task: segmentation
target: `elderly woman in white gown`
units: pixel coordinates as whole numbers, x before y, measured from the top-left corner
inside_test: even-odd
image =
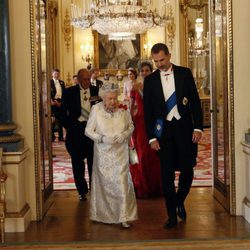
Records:
[[[129,221],[137,220],[137,208],[134,188],[129,170],[128,141],[134,129],[129,110],[126,106],[118,103],[118,95],[119,90],[118,85],[114,84],[106,83],[99,89],[99,94],[103,101],[93,106],[91,111],[85,131],[85,134],[94,141],[94,154],[90,203],[90,220],[106,223],[121,223],[122,227],[129,228],[130,226]]]

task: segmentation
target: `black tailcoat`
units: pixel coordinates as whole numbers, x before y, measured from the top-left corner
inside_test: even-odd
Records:
[[[161,81],[160,71],[157,70],[145,78],[144,83],[144,92],[143,96],[144,102],[144,114],[146,128],[149,139],[156,138],[155,129],[158,120],[162,120],[162,132],[158,139],[161,149],[157,152],[160,158],[161,164],[162,179],[167,208],[169,216],[176,216],[176,211],[175,206],[179,203],[183,203],[189,191],[193,177],[193,168],[196,164],[197,150],[197,144],[192,142],[192,136],[194,129],[198,129],[202,130],[202,111],[199,97],[194,80],[190,69],[173,65],[173,70],[177,103],[177,108],[181,117],[180,121],[173,118],[171,122],[166,120],[167,114],[163,89]],[[179,188],[176,195],[174,183],[175,176],[175,170],[180,170],[181,172],[179,180]]]
[[[54,136],[55,130],[55,123],[57,123],[59,138],[59,140],[63,140],[63,129],[61,120],[61,116],[62,108],[60,107],[55,106],[51,106],[51,115],[55,117],[56,118],[56,122],[52,123],[52,140],[56,139],[55,138],[55,134]],[[50,80],[51,95],[51,99],[54,100],[55,100],[56,93],[56,89],[55,84],[53,79]],[[62,94],[64,93],[65,89],[65,85],[64,81],[60,80],[59,79],[59,83],[61,87]],[[60,102],[61,102],[61,98],[60,98],[56,100]]]
[[[66,147],[68,151],[71,156],[72,162],[73,172],[76,185],[79,194],[86,194],[88,191],[87,183],[84,177],[85,170],[84,159],[87,158],[88,166],[88,170],[91,184],[91,179],[93,159],[93,141],[88,138],[85,134],[86,121],[81,122],[77,120],[81,115],[81,107],[80,86],[76,85],[66,89],[63,95],[62,99],[63,115],[62,117],[63,125],[66,129]],[[98,96],[99,87],[94,86],[90,86],[90,97]],[[92,107],[97,101],[90,101]]]

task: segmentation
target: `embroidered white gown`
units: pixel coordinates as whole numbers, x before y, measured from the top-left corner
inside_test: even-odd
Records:
[[[134,128],[129,111],[120,108],[112,114],[105,111],[103,102],[93,105],[85,131],[85,134],[94,141],[94,153],[92,177],[90,203],[90,219],[96,221],[107,223],[119,223],[129,221],[137,220],[137,207],[134,189],[129,169],[128,146],[128,141]],[[100,138],[103,136],[113,137],[122,134],[128,139],[124,142],[111,145],[100,143]]]

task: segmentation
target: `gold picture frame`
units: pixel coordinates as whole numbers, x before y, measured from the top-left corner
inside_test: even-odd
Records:
[[[128,40],[116,41],[108,40],[108,36],[101,35],[97,31],[93,31],[94,43],[94,67],[99,68],[102,76],[106,73],[112,76],[116,75],[119,70],[123,74],[127,74],[127,70],[129,67],[138,68],[138,65],[142,58],[144,53],[143,49],[143,45],[145,41],[145,36],[144,34],[136,36],[136,40]]]

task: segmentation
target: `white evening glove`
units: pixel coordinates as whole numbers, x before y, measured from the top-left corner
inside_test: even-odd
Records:
[[[111,145],[115,143],[114,140],[114,138],[109,136],[104,136],[102,137],[102,141],[104,144],[108,144]]]
[[[115,136],[114,141],[116,143],[124,143],[126,139],[126,137],[122,134]]]

